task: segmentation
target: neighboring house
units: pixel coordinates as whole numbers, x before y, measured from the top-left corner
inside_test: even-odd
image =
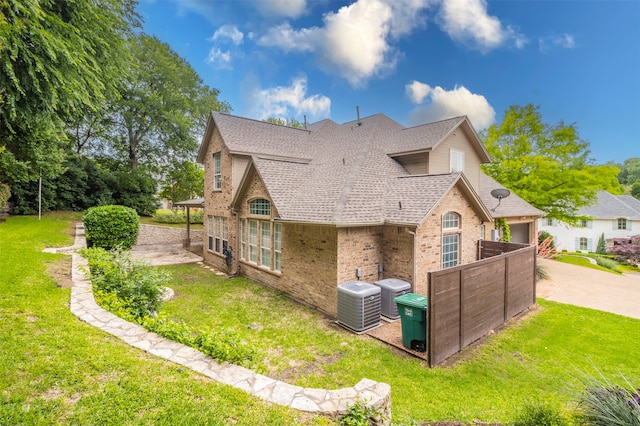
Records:
[[[578,226],[571,226],[555,219],[545,218],[540,219],[540,231],[545,231],[553,236],[557,250],[589,252],[595,252],[600,237],[603,233],[607,241],[613,238],[626,238],[640,233],[640,201],[629,195],[614,195],[604,190],[597,193],[597,202],[589,207],[581,208],[577,214],[588,218],[579,221]]]
[[[490,190],[501,187],[481,173],[480,164],[489,162],[490,158],[467,118],[458,117],[408,129],[381,114],[341,124],[327,119],[300,129],[213,112],[209,118],[197,160],[205,165],[205,261],[234,274],[240,274],[284,292],[296,299],[335,316],[337,307],[337,286],[347,281],[357,279],[371,283],[384,278],[400,278],[412,284],[412,291],[427,294],[427,272],[472,262],[478,259],[478,239],[490,238],[495,218],[489,210],[498,201],[490,197]],[[524,208],[515,214],[508,213],[508,200],[518,201],[513,194],[497,210],[502,215],[519,220],[535,216],[536,211]],[[535,235],[538,216],[527,223],[529,236]]]

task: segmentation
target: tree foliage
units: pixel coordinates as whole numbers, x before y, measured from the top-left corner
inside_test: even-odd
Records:
[[[552,125],[544,123],[539,108],[530,104],[526,106],[512,106],[506,111],[502,124],[492,125],[483,136],[486,148],[492,158],[492,163],[483,166],[483,171],[533,205],[546,212],[548,217],[574,224],[578,217],[577,212],[580,208],[595,203],[597,190],[605,190],[615,193],[620,193],[620,186],[617,180],[618,169],[614,164],[596,165],[589,158],[589,143],[581,139],[574,125],[566,125],[562,122]]]
[[[295,128],[300,128],[300,129],[304,128],[304,125],[294,118],[285,119],[281,118],[274,117],[270,117],[263,121],[265,121],[274,124],[290,127]]]
[[[88,108],[92,110],[117,91],[124,64],[129,62],[124,39],[138,23],[134,0],[84,0],[66,1],[44,0],[0,0],[0,143],[8,149],[0,153],[0,180],[10,183],[36,179],[40,176],[54,176],[61,173],[67,145],[64,130],[64,121]]]
[[[632,185],[637,182],[640,182],[640,157],[636,157],[634,158],[630,158],[625,160],[623,164],[618,167],[620,167],[620,171],[618,175],[618,179],[622,185]]]
[[[159,166],[168,164],[169,159],[181,162],[194,157],[197,147],[197,137],[203,132],[209,112],[213,110],[227,112],[231,109],[228,104],[217,99],[219,92],[206,86],[190,65],[167,45],[156,38],[143,34],[130,38],[129,45],[132,56],[125,82],[119,97],[112,99],[106,108],[102,119],[91,119],[94,127],[98,124],[97,139],[106,139],[109,149],[105,154],[114,156],[133,170],[142,165],[157,171]],[[90,126],[83,134],[92,131]]]
[[[162,189],[159,196],[173,202],[183,201],[199,197],[203,197],[204,193],[204,171],[201,166],[191,161],[187,161],[180,163],[176,163],[171,165],[165,176]]]

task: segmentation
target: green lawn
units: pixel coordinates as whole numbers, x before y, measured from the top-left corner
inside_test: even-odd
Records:
[[[165,304],[164,311],[195,326],[205,325],[235,329],[241,337],[256,346],[258,357],[254,369],[294,384],[333,389],[353,385],[364,377],[391,384],[394,420],[400,424],[442,420],[510,422],[525,402],[536,401],[569,410],[582,372],[594,373],[596,369],[611,379],[622,373],[636,386],[640,386],[640,320],[544,301],[537,310],[507,330],[490,337],[486,343],[467,352],[465,357],[453,367],[430,369],[421,362],[366,336],[357,336],[342,329],[317,311],[301,306],[279,294],[243,278],[223,279],[197,265],[166,267],[175,277],[170,285],[176,292],[176,299]],[[0,224],[0,424],[172,424],[315,424],[324,421],[269,404],[176,365],[155,358],[81,322],[69,312],[69,288],[59,287],[46,272],[48,266],[68,261],[68,257],[40,252],[43,247],[70,245],[69,223],[76,216],[44,215],[42,222],[32,217],[10,217],[7,223]]]
[[[325,419],[317,419],[283,407],[268,404],[241,391],[217,383],[201,375],[128,346],[123,342],[88,325],[71,314],[69,310],[70,288],[60,287],[45,271],[59,262],[69,264],[67,256],[40,252],[44,247],[69,245],[73,242],[69,234],[70,220],[80,218],[74,214],[43,215],[41,222],[33,217],[9,217],[7,222],[0,224],[0,425],[50,425],[54,424],[103,425],[221,425],[234,424],[247,425],[266,424],[277,425],[326,423]]]
[[[588,259],[583,256],[571,255],[561,255],[553,259],[556,261],[576,265],[588,268],[594,269],[619,275],[621,273],[611,269],[595,264],[591,263]]]
[[[298,385],[333,389],[355,384],[363,377],[388,383],[392,386],[392,403],[394,420],[402,423],[447,420],[498,422],[510,422],[526,402],[542,402],[566,411],[571,407],[572,393],[580,391],[579,376],[584,372],[594,374],[598,371],[613,379],[621,372],[633,383],[640,383],[640,339],[633,337],[640,335],[640,321],[616,315],[540,300],[538,309],[507,330],[492,336],[487,343],[469,351],[461,361],[452,367],[429,369],[420,360],[406,355],[371,338],[349,333],[315,310],[300,306],[282,295],[243,278],[224,279],[197,265],[169,266],[175,278],[170,285],[176,292],[177,298],[165,304],[163,311],[194,326],[205,324],[212,327],[232,328],[258,349],[257,371]]]

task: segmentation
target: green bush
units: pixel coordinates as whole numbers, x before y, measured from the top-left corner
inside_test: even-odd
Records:
[[[92,285],[95,291],[115,294],[123,303],[123,307],[135,318],[141,318],[156,313],[160,307],[164,290],[164,285],[169,279],[167,273],[156,268],[151,268],[141,262],[132,261],[126,252],[108,252],[101,248],[90,248],[82,251],[83,256],[87,257],[91,276]]]
[[[594,256],[594,258],[599,266],[600,266],[616,271],[619,263],[614,260],[604,257],[598,256]]]
[[[90,247],[94,246],[110,250],[114,249],[127,250],[133,247],[136,243],[139,231],[139,220],[138,215],[134,209],[128,207],[122,206],[109,205],[89,208],[83,216],[87,243]]]
[[[225,361],[239,365],[244,365],[248,366],[254,361],[256,349],[243,340],[232,330],[224,330],[214,331],[206,329],[200,330],[192,330],[189,326],[182,322],[176,322],[161,315],[156,318],[152,317],[146,317],[139,321],[143,327],[162,336],[177,342],[194,348],[223,362]]]
[[[159,210],[154,214],[153,219],[154,221],[160,223],[179,224],[186,223],[186,216],[184,212],[180,210],[179,211],[163,210]],[[197,223],[202,224],[203,222],[204,213],[202,209],[190,212],[190,223],[195,224]]]
[[[356,403],[348,405],[348,411],[346,415],[340,419],[338,424],[341,426],[368,426],[374,424],[378,424],[383,423],[379,420],[384,420],[381,412],[372,407],[367,407],[365,402],[358,400]]]
[[[2,183],[0,183],[0,208],[3,208],[7,203],[11,195],[10,187],[6,184]]]
[[[567,423],[559,410],[543,403],[526,403],[519,412],[512,426],[565,426]]]

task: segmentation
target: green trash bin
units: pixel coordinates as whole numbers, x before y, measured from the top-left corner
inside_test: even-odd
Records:
[[[403,346],[409,349],[425,353],[427,344],[427,319],[426,315],[427,311],[427,297],[425,296],[413,293],[407,293],[394,299],[397,305],[399,314],[401,319],[402,337]]]

